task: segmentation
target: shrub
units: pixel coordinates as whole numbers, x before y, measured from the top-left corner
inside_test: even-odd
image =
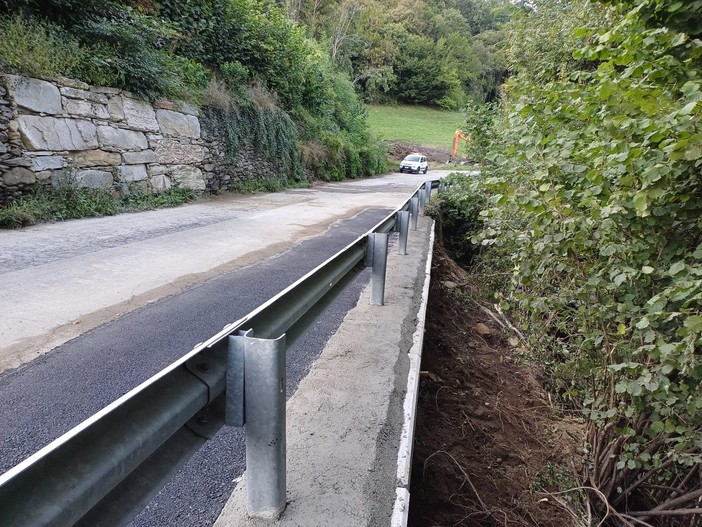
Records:
[[[449,186],[447,190],[438,195],[437,199],[430,204],[428,211],[437,222],[439,230],[438,238],[454,260],[465,267],[469,267],[480,253],[481,245],[472,240],[482,232],[483,226],[483,220],[480,213],[487,207],[487,199],[480,181],[476,176],[457,173],[453,173],[442,181]]]
[[[298,135],[296,126],[286,113],[276,108],[262,108],[251,101],[232,107],[229,113],[211,107],[205,108],[203,118],[204,127],[209,130],[223,137],[226,145],[225,160],[229,163],[235,163],[239,154],[246,146],[250,146],[255,152],[278,164],[283,172],[281,180],[301,181],[305,179],[297,143]]]
[[[221,112],[226,115],[229,114],[234,106],[235,102],[234,98],[230,92],[226,83],[218,78],[217,76],[213,76],[204,91],[202,101],[205,106]]]
[[[700,43],[685,34],[662,28],[646,28],[653,21],[636,8],[607,17],[593,4],[566,3],[550,1],[541,3],[530,24],[520,26],[530,34],[548,34],[550,20],[537,32],[533,26],[549,11],[565,18],[595,12],[584,18],[608,22],[598,31],[578,30],[568,41],[589,39],[589,45],[569,56],[565,71],[554,72],[541,58],[527,59],[520,74],[507,84],[503,110],[495,120],[496,141],[486,157],[491,164],[484,182],[491,198],[480,240],[511,272],[511,288],[498,292],[504,306],[531,335],[532,348],[550,368],[550,381],[559,386],[561,401],[588,418],[587,463],[582,474],[594,510],[600,518],[629,516],[658,525],[693,525],[702,484],[699,469],[702,458],[702,243],[701,123],[702,69],[699,64]],[[693,15],[693,7],[677,1],[675,9]],[[646,0],[636,5],[650,9],[663,3]],[[560,50],[561,39],[549,44]],[[664,512],[649,518],[648,511]]]
[[[48,22],[43,22],[36,19],[19,14],[14,16],[0,19],[0,60],[12,69],[30,76],[38,77],[63,75],[70,76],[80,72],[87,58],[77,40],[60,27]]]
[[[130,189],[129,192],[117,199],[116,204],[118,212],[132,212],[179,206],[195,199],[196,193],[193,189],[176,185],[171,188],[157,193],[147,192],[140,189]]]

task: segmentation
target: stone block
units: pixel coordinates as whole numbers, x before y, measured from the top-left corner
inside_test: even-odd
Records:
[[[158,175],[162,175],[167,174],[169,170],[169,166],[159,165],[149,165],[148,169],[149,173],[152,177]]]
[[[189,164],[197,164],[202,162],[204,158],[204,154],[203,147],[196,145],[184,144],[172,139],[165,139],[155,146],[156,155],[158,163],[178,165]]]
[[[109,119],[110,115],[107,109],[106,105],[84,100],[79,100],[64,98],[64,109],[69,114],[84,117],[99,119]]]
[[[107,104],[108,100],[107,96],[103,94],[97,93],[87,90],[82,90],[69,87],[60,87],[60,93],[64,96],[69,98],[83,100],[105,105]]]
[[[21,184],[32,184],[36,182],[36,177],[34,173],[26,168],[22,167],[15,167],[6,172],[3,177],[4,184],[8,186],[13,186]]]
[[[27,168],[32,166],[32,162],[31,159],[24,157],[17,157],[15,158],[8,158],[5,162],[7,165],[12,166],[25,167]]]
[[[137,164],[156,163],[156,156],[154,150],[144,150],[139,152],[126,152],[122,155],[124,164],[130,165]]]
[[[39,172],[49,170],[55,170],[64,168],[66,165],[66,161],[63,157],[59,156],[42,156],[32,158],[32,167],[35,172]]]
[[[52,177],[53,172],[50,170],[46,170],[48,171],[38,172],[35,174],[37,181],[45,181]]]
[[[84,188],[102,189],[107,190],[113,186],[113,177],[110,172],[95,170],[83,170],[77,172],[75,176],[76,186]]]
[[[129,182],[142,181],[147,179],[148,177],[147,171],[145,165],[129,165],[125,166],[117,166],[117,174],[120,181],[125,182]]]
[[[129,128],[142,131],[159,132],[159,127],[153,107],[147,102],[129,98],[123,98],[123,105],[125,120]]]
[[[206,184],[205,179],[200,169],[192,166],[181,165],[171,167],[168,174],[171,178],[173,182],[178,184],[184,187],[202,191],[206,189]]]
[[[108,126],[101,126],[97,128],[97,135],[100,147],[109,147],[124,150],[144,150],[148,145],[146,138],[142,132],[130,130],[120,129]]]
[[[195,116],[199,115],[198,107],[192,104],[181,101],[176,101],[176,109],[182,113],[189,115]]]
[[[116,165],[121,162],[121,154],[113,152],[107,152],[99,149],[97,150],[89,150],[76,153],[70,156],[69,161],[71,166],[82,168],[98,166],[105,166]]]
[[[90,121],[79,119],[56,118],[25,115],[20,115],[17,120],[22,141],[28,150],[66,150],[71,151],[92,149],[98,147],[96,128]]]
[[[107,106],[108,111],[112,120],[119,121],[124,121],[125,117],[123,102],[123,98],[118,96],[109,99]]]
[[[171,179],[166,175],[156,175],[151,178],[151,188],[155,191],[163,191],[171,188],[172,184]]]
[[[84,82],[69,78],[60,76],[56,78],[57,82],[63,86],[77,89],[82,90],[88,90],[90,87],[90,85]]]
[[[161,99],[154,102],[153,105],[155,109],[177,110],[176,105],[173,101],[162,99]]]
[[[156,117],[162,132],[165,136],[184,137],[196,139],[200,137],[200,124],[197,117],[169,110],[156,110]]]
[[[51,114],[59,114],[62,112],[61,101],[61,96],[58,88],[49,82],[31,78],[11,75],[5,75],[10,95],[18,106],[22,107],[35,112]]]

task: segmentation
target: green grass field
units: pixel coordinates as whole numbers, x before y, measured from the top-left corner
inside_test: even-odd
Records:
[[[465,120],[461,112],[449,111],[419,106],[399,105],[386,106],[378,105],[368,105],[368,123],[372,133],[378,138],[391,140],[395,139],[432,147],[451,149],[455,130],[465,124]]]

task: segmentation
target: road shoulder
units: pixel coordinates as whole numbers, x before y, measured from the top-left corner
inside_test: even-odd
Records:
[[[366,288],[355,308],[348,313],[343,323],[287,404],[287,508],[277,525],[310,527],[336,525],[351,527],[389,524],[396,496],[398,455],[405,417],[403,407],[410,368],[409,354],[413,347],[426,275],[426,264],[432,229],[431,220],[420,217],[419,230],[410,233],[407,256],[399,256],[395,246],[389,252],[385,306],[369,306],[370,288]],[[248,518],[246,511],[246,483],[244,475],[214,526],[217,527],[260,526],[271,524]]]

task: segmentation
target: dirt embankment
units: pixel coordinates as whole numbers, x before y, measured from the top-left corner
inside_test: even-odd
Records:
[[[406,142],[398,140],[383,141],[387,154],[390,158],[399,162],[407,155],[416,152],[420,152],[425,155],[430,163],[445,164],[450,156],[450,149],[446,149],[424,146],[419,144]]]
[[[573,525],[573,518],[564,508],[557,506],[555,497],[539,492],[568,486],[568,466],[577,453],[581,431],[578,423],[562,415],[551,406],[538,378],[538,369],[520,359],[516,346],[520,345],[489,314],[469,298],[475,288],[466,272],[459,268],[437,245],[432,278],[423,361],[412,477],[410,516],[410,527],[458,526],[481,527],[503,526],[566,527]]]

